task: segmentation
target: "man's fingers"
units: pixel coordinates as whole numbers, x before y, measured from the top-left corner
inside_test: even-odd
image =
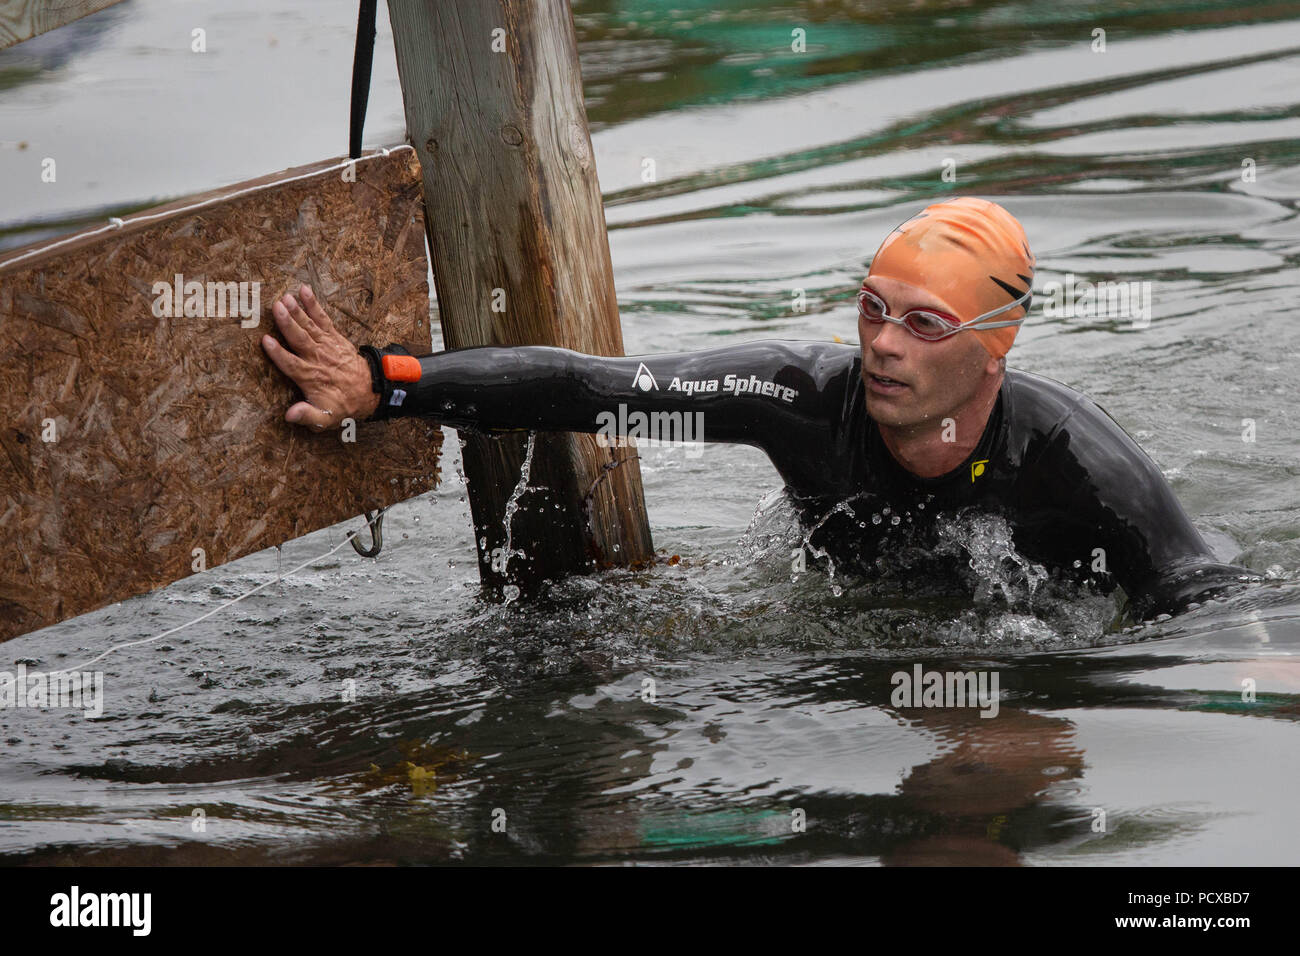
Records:
[[[309,285],[304,284],[300,287],[299,294],[307,314],[317,325],[323,331],[328,332],[333,330],[332,322],[315,296],[313,291]]]
[[[314,340],[308,333],[292,316],[290,310],[286,308],[282,300],[278,300],[273,304],[272,311],[276,324],[292,349],[298,352],[307,353],[314,348]]]
[[[309,338],[308,342],[317,342],[321,337],[321,331],[317,324],[304,310],[292,293],[287,293],[278,301],[286,309],[290,318]]]
[[[308,367],[302,360],[281,345],[273,336],[263,335],[261,343],[265,352],[278,369],[290,378],[301,387],[300,378],[304,377]]]
[[[305,401],[301,401],[288,408],[285,417],[288,422],[307,426],[317,430],[323,430],[339,426],[338,417],[329,410],[319,409]]]
[[[310,287],[304,284],[299,288],[302,304],[289,292],[273,303],[272,309],[277,325],[288,344],[287,348],[269,335],[262,338],[262,346],[273,363],[299,386],[308,400],[296,402],[285,413],[286,421],[319,430],[338,428],[348,400],[334,408],[323,408],[313,405],[312,401],[338,403],[340,376],[345,384],[355,375],[357,362],[364,364],[350,344],[334,327]]]

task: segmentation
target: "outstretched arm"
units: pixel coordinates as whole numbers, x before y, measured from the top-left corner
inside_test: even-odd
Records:
[[[306,399],[289,408],[285,419],[320,429],[337,427],[343,419],[423,414],[447,425],[492,430],[574,431],[640,438],[747,443],[772,452],[812,440],[829,426],[824,404],[835,399],[823,388],[826,364],[816,344],[764,341],[705,351],[628,358],[591,356],[553,347],[484,347],[453,350],[416,357],[392,346],[364,358],[332,325],[308,287],[301,288],[302,305],[290,294],[272,306],[276,321],[290,348],[265,335],[262,343],[272,361],[301,387]]]
[[[381,412],[429,416],[448,425],[495,430],[536,429],[677,440],[733,442],[767,446],[783,420],[806,416],[810,402],[798,403],[805,375],[791,347],[779,342],[755,342],[696,352],[633,357],[598,357],[552,347],[482,347],[453,350],[420,357],[386,355]]]

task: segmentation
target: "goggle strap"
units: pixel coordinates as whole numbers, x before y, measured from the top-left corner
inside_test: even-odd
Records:
[[[1024,318],[1013,320],[1007,320],[999,322],[993,322],[989,323],[982,320],[977,320],[971,323],[967,323],[964,327],[973,327],[978,326],[979,330],[1004,327],[1017,326],[1023,324]]]
[[[1032,297],[1032,288],[1015,300],[999,308],[985,313],[965,325],[973,325],[983,322],[984,320],[998,315],[1020,306]]]

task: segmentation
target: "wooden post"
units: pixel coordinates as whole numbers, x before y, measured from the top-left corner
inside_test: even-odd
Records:
[[[388,0],[409,135],[422,164],[428,234],[444,338],[449,348],[483,345],[553,345],[599,355],[624,355],[603,209],[586,118],[574,30],[568,0]],[[467,432],[464,460],[483,582],[527,586],[563,575],[617,565],[640,565],[654,557],[635,448],[601,448],[592,435],[554,433],[537,435],[528,492],[518,499],[506,550],[505,507],[519,483],[526,437],[489,438]]]

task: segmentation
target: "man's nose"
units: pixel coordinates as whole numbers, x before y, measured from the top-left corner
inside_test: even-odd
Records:
[[[870,342],[870,349],[880,357],[901,357],[905,352],[913,337],[907,329],[900,325],[889,322],[885,322],[876,327],[876,333]]]

